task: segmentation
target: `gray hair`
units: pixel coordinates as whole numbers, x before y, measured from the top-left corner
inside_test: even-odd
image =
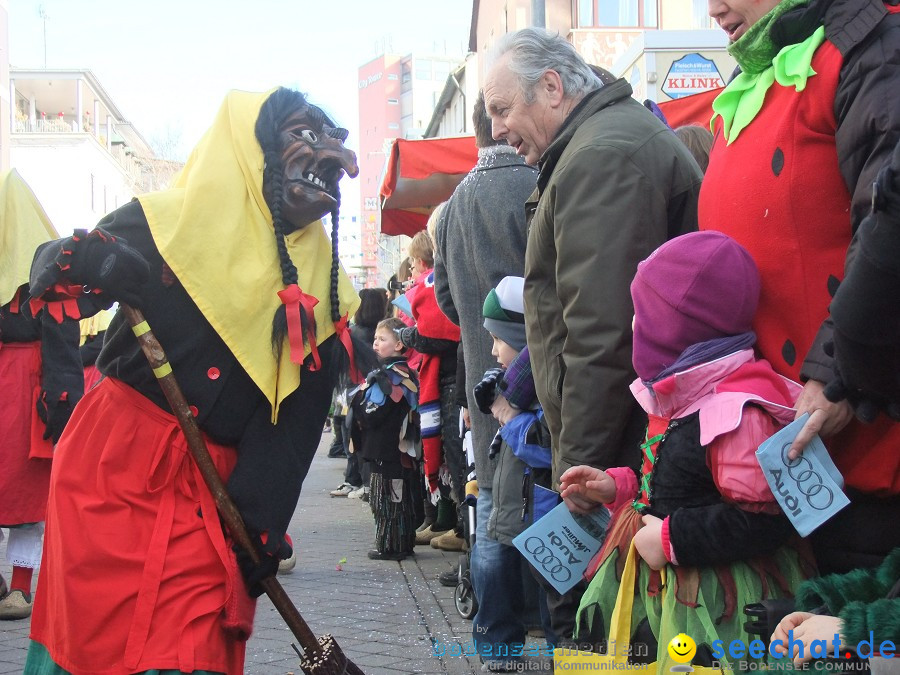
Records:
[[[549,70],[553,70],[560,75],[563,92],[566,98],[580,98],[602,87],[603,83],[570,43],[556,33],[537,28],[527,28],[501,36],[492,52],[494,61],[509,52],[511,56],[507,66],[516,74],[526,103],[533,103],[535,96],[534,91],[542,76]]]

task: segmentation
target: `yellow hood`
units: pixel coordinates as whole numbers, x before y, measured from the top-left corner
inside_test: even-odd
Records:
[[[0,174],[0,305],[6,304],[12,300],[17,288],[28,281],[32,262],[36,248],[43,243],[60,238],[36,197],[22,177],[14,169]]]
[[[253,131],[262,105],[272,92],[256,93],[233,91],[228,94],[212,125],[194,150],[171,190],[138,197],[161,255],[207,319],[270,402],[274,423],[281,402],[300,385],[300,367],[290,361],[290,348],[286,340],[278,363],[271,347],[272,319],[281,302],[276,292],[284,290],[271,215],[262,193],[263,155]],[[315,314],[319,344],[334,333],[329,300],[331,245],[320,220],[286,237],[287,246],[298,273],[298,284],[303,291],[319,299]],[[339,273],[340,314],[353,313],[360,301],[343,269]]]

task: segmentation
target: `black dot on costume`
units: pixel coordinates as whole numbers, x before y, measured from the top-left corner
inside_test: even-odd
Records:
[[[796,349],[794,345],[791,340],[786,340],[782,348],[782,355],[785,361],[789,366],[793,366],[796,360]]]
[[[772,158],[772,168],[773,172],[777,177],[781,172],[784,166],[784,162],[785,160],[783,151],[779,148],[776,148]]]
[[[837,292],[840,282],[838,278],[833,275],[829,275],[827,282],[827,286],[829,295],[833,298]]]

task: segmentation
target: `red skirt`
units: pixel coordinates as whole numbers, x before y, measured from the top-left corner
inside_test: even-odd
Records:
[[[4,392],[3,404],[0,408],[0,490],[0,526],[18,525],[43,521],[45,517],[53,453],[52,441],[42,439],[45,428],[36,411],[36,403],[41,391],[41,361],[40,342],[24,343],[0,343],[0,391]]]
[[[152,669],[201,670],[238,674],[243,672],[244,649],[255,607],[246,592],[218,517],[213,498],[200,477],[175,418],[118,380],[105,378],[81,400],[57,448],[51,480],[43,557],[32,619],[31,638],[46,647],[55,663],[75,675],[124,674]],[[219,474],[226,480],[237,458],[233,449],[206,441]]]
[[[92,365],[84,367],[84,391],[87,392],[91,390],[103,377],[102,373],[97,369],[96,365]]]

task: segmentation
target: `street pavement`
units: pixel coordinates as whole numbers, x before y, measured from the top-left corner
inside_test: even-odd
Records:
[[[297,566],[291,574],[278,575],[283,586],[315,634],[331,633],[347,656],[368,675],[403,673],[445,673],[453,675],[481,671],[478,657],[472,654],[471,622],[462,619],[454,608],[453,589],[440,586],[436,576],[456,564],[459,555],[417,545],[415,557],[399,562],[369,560],[366,555],[373,545],[374,525],[368,504],[359,500],[329,497],[329,491],[342,482],[345,460],[327,458],[327,449],[333,437],[325,433],[307,478],[290,529],[298,555]],[[299,659],[290,644],[296,641],[266,596],[258,601],[254,633],[247,646],[245,673],[271,675],[300,674]],[[29,620],[0,622],[0,674],[21,673],[28,645]],[[550,663],[537,657],[525,665],[528,671],[549,671]],[[0,571],[8,581],[12,570],[5,559],[5,542],[0,548]]]

